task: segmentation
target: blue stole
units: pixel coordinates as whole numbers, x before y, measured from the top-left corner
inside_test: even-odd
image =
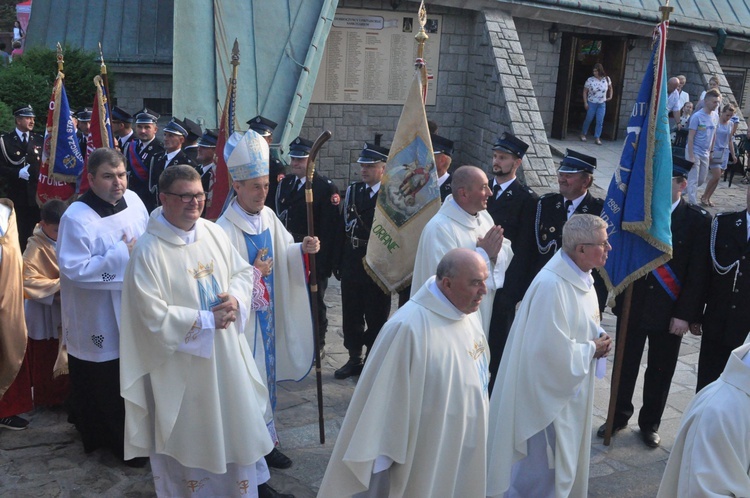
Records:
[[[274,299],[273,270],[268,277],[263,277],[269,296],[269,309],[255,311],[255,331],[251,346],[255,346],[259,332],[262,339],[266,369],[267,383],[272,410],[275,411],[277,398],[276,393],[276,362],[275,339]],[[265,258],[273,258],[273,249],[270,230],[266,228],[262,233],[254,235],[243,233],[245,239],[250,265],[254,262],[260,250],[267,250]]]

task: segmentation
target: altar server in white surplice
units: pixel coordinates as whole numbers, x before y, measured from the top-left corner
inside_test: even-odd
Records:
[[[121,385],[126,407],[125,457],[150,457],[156,491],[158,496],[267,496],[268,469],[263,458],[274,447],[263,419],[268,396],[242,329],[250,309],[264,304],[260,272],[242,259],[221,228],[201,218],[205,197],[199,175],[190,165],[175,165],[166,169],[159,179],[159,195],[162,206],[152,213],[146,231],[134,248],[124,281],[121,344]]]
[[[746,497],[750,495],[750,334],[744,344],[732,352],[721,376],[698,393],[685,412],[659,489],[658,498]]]
[[[146,228],[148,214],[142,200],[132,191],[127,188],[127,175],[124,156],[113,149],[101,148],[92,153],[87,162],[90,189],[69,207],[61,218],[56,247],[60,276],[63,341],[67,345],[71,392],[71,418],[80,433],[85,453],[90,453],[100,447],[109,447],[119,458],[123,458],[123,437],[124,409],[119,387],[119,336],[121,313],[122,282],[132,248]],[[145,465],[146,461],[142,459],[129,463],[136,466]]]
[[[487,497],[586,497],[587,493],[596,359],[604,357],[611,347],[611,340],[599,326],[599,308],[591,270],[604,265],[611,247],[607,241],[606,224],[600,217],[581,213],[570,218],[563,227],[562,249],[543,268],[532,282],[516,314],[500,364],[495,390],[490,403],[488,446],[488,476]]]
[[[235,140],[230,140],[224,152],[237,196],[230,203],[224,214],[217,220],[217,224],[224,229],[233,245],[246,261],[250,262],[261,271],[269,297],[269,307],[251,313],[249,322],[245,328],[245,334],[254,354],[255,362],[269,392],[270,402],[266,415],[267,426],[274,442],[279,443],[273,419],[276,403],[276,383],[285,380],[300,380],[308,374],[312,364],[314,349],[312,318],[306,282],[307,273],[304,262],[304,253],[317,253],[320,246],[317,237],[305,237],[301,243],[295,243],[293,238],[270,208],[264,206],[269,187],[269,149],[266,139],[254,131],[249,129],[232,149]],[[266,458],[268,465],[275,468],[287,468],[292,465],[292,460],[275,448]]]
[[[483,497],[485,491],[486,437],[488,402],[488,352],[478,310],[482,300],[487,298],[487,265],[481,256],[469,249],[454,249],[446,254],[438,265],[436,275],[430,278],[408,302],[396,312],[380,331],[356,387],[319,491],[320,497]]]
[[[480,311],[485,333],[488,333],[495,291],[503,287],[505,274],[513,255],[510,240],[503,238],[503,228],[496,226],[487,211],[487,200],[492,193],[488,185],[487,175],[479,168],[472,166],[462,166],[453,173],[452,194],[448,196],[438,212],[425,226],[419,240],[412,280],[412,297],[418,292],[422,284],[435,274],[438,263],[447,252],[455,248],[467,248],[475,251],[482,256],[489,270],[487,284],[488,296],[483,300]]]

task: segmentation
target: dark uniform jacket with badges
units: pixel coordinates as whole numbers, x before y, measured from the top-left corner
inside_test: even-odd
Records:
[[[43,136],[30,132],[25,148],[15,129],[0,136],[0,174],[6,181],[8,197],[18,206],[36,206],[36,194],[43,143]],[[19,171],[29,164],[29,180],[19,179]]]
[[[149,213],[156,207],[156,203],[155,198],[149,187],[149,182],[151,177],[150,170],[154,157],[164,152],[163,145],[155,139],[139,151],[137,150],[141,145],[141,141],[136,139],[129,142],[124,152],[127,161],[128,179],[128,188],[136,193],[142,200]]]
[[[341,278],[352,282],[365,283],[373,283],[371,277],[366,273],[363,262],[367,248],[377,203],[378,194],[371,197],[367,189],[367,184],[363,182],[354,182],[348,188],[344,200],[342,215],[343,221],[340,221],[335,246],[335,267],[339,269]]]
[[[180,164],[184,164],[192,166],[201,175],[203,172],[202,167],[199,167],[182,149],[173,156],[171,160],[167,161],[167,152],[163,151],[153,157],[150,169],[149,189],[153,196],[154,207],[159,206],[158,197],[158,181],[161,174],[167,167]],[[146,205],[146,206],[149,212],[153,209]]]
[[[536,262],[534,264],[533,273],[534,277],[562,246],[562,229],[568,219],[564,196],[559,193],[550,193],[542,196],[539,200],[536,207],[534,230]],[[599,216],[603,208],[603,200],[593,196],[588,191],[583,199],[576,208],[574,214],[588,214]],[[592,271],[599,304],[600,311],[605,310],[608,291],[604,281],[598,271]]]
[[[505,276],[505,284],[503,289],[497,291],[495,298],[495,306],[501,305],[506,308],[515,307],[516,303],[521,300],[532,279],[531,269],[534,261],[534,243],[533,236],[535,207],[538,196],[529,188],[516,179],[503,191],[497,200],[493,194],[488,200],[487,210],[496,225],[500,225],[504,230],[504,236],[510,240],[512,249],[514,254]]]
[[[721,343],[728,347],[736,347],[742,344],[750,330],[750,244],[748,244],[747,223],[747,210],[733,213],[721,213],[716,216],[712,225],[711,242],[713,265],[710,276],[706,299],[706,307],[702,322],[703,339]],[[721,267],[722,276],[716,269],[717,264]]]
[[[279,181],[285,177],[285,166],[283,162],[271,154],[269,161],[269,191],[271,194],[266,197],[265,205],[276,212],[275,196],[274,195],[278,187]]]
[[[674,300],[652,271],[634,282],[630,319],[633,325],[668,332],[671,318],[675,317],[691,323],[699,322],[702,314],[703,301],[710,272],[709,260],[710,216],[705,210],[681,200],[671,215],[673,258],[665,265],[669,267],[655,270],[663,275],[673,274],[677,283],[670,286],[671,293],[677,295]],[[623,293],[617,297],[617,305],[614,311],[618,316],[622,305]],[[679,293],[673,292],[679,288]]]
[[[313,177],[312,187],[313,195],[313,214],[315,234],[320,240],[321,247],[319,252],[316,256],[316,269],[318,278],[329,278],[332,272],[332,266],[333,248],[337,224],[340,220],[339,211],[340,198],[337,187],[332,181],[316,172]],[[294,189],[296,175],[287,175],[278,185],[276,193],[276,212],[279,218],[294,238],[295,242],[301,242],[307,234],[307,211],[305,197],[305,184],[302,188]]]

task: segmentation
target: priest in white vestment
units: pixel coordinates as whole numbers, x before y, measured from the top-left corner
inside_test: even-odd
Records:
[[[119,336],[123,277],[134,243],[146,229],[148,213],[141,199],[127,187],[127,174],[124,156],[113,149],[100,148],[88,157],[88,178],[90,189],[67,208],[60,221],[56,248],[59,267],[63,337],[68,353],[71,395],[70,409],[71,417],[80,433],[85,453],[91,453],[101,446],[111,449],[119,458],[123,458],[124,405],[119,393]],[[134,467],[147,464],[145,458],[128,463]]]
[[[504,238],[502,228],[494,225],[492,218],[487,212],[487,200],[492,193],[486,175],[481,169],[474,166],[462,166],[454,172],[452,182],[452,195],[448,196],[438,212],[425,226],[419,240],[412,279],[411,293],[413,297],[430,277],[434,275],[439,262],[448,251],[455,248],[467,248],[475,251],[482,256],[489,270],[487,282],[488,296],[483,300],[480,310],[484,330],[487,335],[491,317],[495,291],[503,287],[505,274],[513,255],[510,240]]]
[[[487,497],[587,497],[595,363],[610,351],[611,341],[599,324],[599,310],[591,269],[604,265],[610,247],[607,241],[606,223],[600,217],[583,214],[571,217],[563,227],[563,248],[544,266],[527,291],[515,318],[501,362],[490,406]]]
[[[260,270],[269,296],[269,307],[250,314],[249,321],[245,328],[245,334],[254,354],[255,362],[269,392],[270,401],[266,416],[267,425],[273,441],[278,445],[278,437],[273,419],[276,403],[276,383],[285,380],[299,381],[309,373],[313,361],[314,347],[312,318],[306,281],[307,274],[303,254],[318,252],[320,245],[318,237],[305,237],[301,244],[296,242],[272,210],[264,205],[269,187],[269,150],[267,140],[253,130],[248,130],[233,147],[230,140],[224,152],[236,195],[217,223],[227,234],[232,244],[244,259]],[[266,458],[268,465],[277,468],[289,468],[293,461],[275,448]]]
[[[243,328],[249,310],[263,300],[260,272],[242,259],[221,228],[201,218],[205,197],[198,173],[188,165],[176,165],[167,168],[160,178],[159,194],[162,205],[151,214],[146,232],[135,246],[124,280],[121,343],[121,385],[126,407],[125,449],[126,458],[150,456],[156,491],[158,496],[272,496],[264,483],[270,476],[263,457],[274,448],[263,417],[269,397],[254,361]]]
[[[685,411],[658,493],[657,498],[750,497],[750,334],[743,345],[733,351],[721,376],[698,393]]]
[[[488,277],[487,265],[476,252],[466,249],[455,249],[447,254],[438,266],[437,274],[424,283],[415,296],[396,312],[380,331],[356,387],[319,491],[320,497],[483,497],[485,488],[486,436],[488,401],[488,356],[485,338],[477,311],[482,300],[488,298],[485,281]]]

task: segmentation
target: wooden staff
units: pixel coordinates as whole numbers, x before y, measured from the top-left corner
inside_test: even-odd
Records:
[[[633,284],[629,284],[625,291],[621,314],[620,325],[617,330],[616,339],[616,349],[612,373],[610,397],[603,444],[607,446],[610,444],[613,428],[615,412],[621,375],[624,351],[632,299],[633,289]]]
[[[319,348],[319,333],[317,295],[318,291],[316,265],[316,258],[314,253],[308,254],[310,270],[310,276],[309,280],[311,296],[311,306],[315,346],[315,367],[317,391],[320,443],[325,445],[325,433],[323,413],[323,402],[321,360]],[[322,145],[331,138],[332,133],[326,129],[315,141],[310,152],[306,172],[305,194],[307,213],[307,232],[310,237],[314,237],[313,202],[313,177],[315,169],[315,158]]]

